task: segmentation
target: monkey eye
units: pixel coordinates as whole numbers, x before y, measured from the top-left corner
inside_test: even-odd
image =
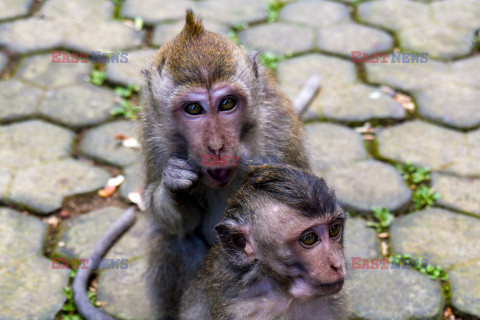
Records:
[[[310,246],[316,243],[319,239],[318,235],[314,232],[310,232],[301,236],[300,240],[301,244],[305,245],[306,246]]]
[[[329,229],[329,237],[333,238],[334,237],[335,237],[340,233],[341,229],[341,225],[339,224],[334,224],[336,225],[332,225]]]
[[[227,111],[231,110],[235,107],[237,103],[235,99],[231,98],[225,98],[221,100],[218,109],[219,107],[219,111]]]
[[[192,115],[198,115],[203,113],[203,109],[199,103],[191,103],[186,106],[185,105],[184,111],[189,114]]]

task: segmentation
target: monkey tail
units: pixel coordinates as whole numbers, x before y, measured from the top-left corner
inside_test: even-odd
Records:
[[[100,258],[104,256],[109,249],[123,233],[131,227],[134,223],[136,218],[135,213],[135,207],[131,205],[122,215],[110,228],[107,232],[96,244],[90,253],[90,257],[94,257],[98,259],[92,259],[91,263],[86,269],[79,268],[73,283],[74,301],[81,316],[87,320],[116,320],[113,318],[106,315],[101,311],[93,306],[87,296],[87,288],[88,280],[93,270],[97,268],[100,263]]]
[[[321,82],[320,76],[314,75],[307,80],[302,89],[295,99],[294,104],[293,102],[295,113],[301,118],[308,109],[311,102],[320,88]]]

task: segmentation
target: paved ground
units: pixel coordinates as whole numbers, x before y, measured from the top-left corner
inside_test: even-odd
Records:
[[[111,112],[121,100],[114,92],[115,86],[142,85],[140,70],[146,58],[181,29],[185,8],[190,7],[203,16],[207,26],[214,31],[227,34],[248,47],[270,52],[270,64],[278,61],[277,76],[283,90],[293,99],[311,73],[321,75],[323,87],[306,118],[308,141],[316,172],[325,177],[351,214],[347,230],[347,256],[353,271],[348,288],[352,296],[351,319],[439,319],[451,312],[463,319],[478,319],[480,312],[480,59],[479,51],[480,0],[427,1],[393,0],[305,0],[291,1],[278,12],[278,22],[267,23],[268,16],[275,21],[275,12],[265,10],[267,1],[257,0],[230,1],[226,0],[104,0],[70,1],[2,0],[0,7],[0,203],[0,319],[75,319],[62,290],[70,282],[68,270],[52,268],[51,257],[88,258],[89,250],[100,236],[121,213],[128,193],[140,185],[137,151],[120,145],[114,138],[117,133],[136,137],[136,122],[112,116]],[[108,259],[129,259],[125,268],[106,261],[96,281],[97,300],[105,311],[121,319],[153,319],[142,281],[145,265],[145,224],[141,220],[108,254]],[[52,63],[51,49],[73,52],[109,51],[128,52],[128,63],[105,64],[83,63]],[[402,267],[384,263],[386,270],[358,259],[384,258],[394,254],[422,258],[443,269]],[[126,181],[115,196],[106,200],[99,198],[95,191],[104,186],[108,178],[119,173],[126,175]],[[351,51],[394,53],[376,62],[352,63]],[[384,207],[396,216],[389,226],[387,213],[379,230],[367,226],[374,218],[372,206]],[[106,82],[99,86],[88,82],[94,67],[105,71]],[[412,163],[414,167],[403,178],[395,166]],[[428,53],[417,59],[399,52]],[[423,166],[432,168],[432,176],[422,171]]]

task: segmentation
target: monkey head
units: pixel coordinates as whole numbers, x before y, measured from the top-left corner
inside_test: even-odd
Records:
[[[303,170],[288,166],[259,166],[250,169],[241,188],[229,202],[223,219],[216,227],[222,248],[226,253],[232,263],[245,270],[253,270],[265,276],[271,288],[282,287],[282,292],[287,292],[294,299],[304,301],[314,298],[334,294],[341,290],[346,276],[346,271],[343,250],[343,232],[346,215],[337,203],[333,191],[329,190],[324,181]]]
[[[256,99],[258,83],[258,73],[257,54],[249,56],[243,50],[227,37],[205,30],[200,20],[195,19],[192,10],[187,10],[185,27],[178,36],[163,46],[156,54],[149,70],[145,71],[152,104],[155,108],[158,126],[163,126],[163,130],[176,141],[173,145],[177,148],[184,148],[174,152],[186,154],[190,159],[198,162],[207,159],[210,165],[203,163],[201,172],[205,183],[213,188],[221,188],[226,186],[232,178],[242,152],[242,139],[244,139],[246,129],[255,117],[254,106]]]

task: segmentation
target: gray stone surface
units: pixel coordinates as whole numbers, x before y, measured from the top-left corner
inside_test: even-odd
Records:
[[[373,160],[369,160],[350,164],[346,167],[342,168],[334,168],[326,172],[324,176],[328,185],[333,187],[341,204],[350,209],[361,212],[370,212],[373,206],[384,207],[392,211],[399,209],[409,201],[411,196],[411,192],[407,187],[396,169],[389,165]]]
[[[40,320],[49,320],[54,319],[58,311],[62,308],[66,298],[61,290],[68,284],[69,278],[69,270],[63,269],[52,269],[52,262],[44,257],[35,256],[30,258],[19,260],[12,264],[0,264],[0,279],[2,279],[0,289],[0,307],[2,319],[15,320],[35,319]]]
[[[480,88],[480,77],[477,76],[480,72],[480,56],[474,56],[472,57],[456,61],[451,64],[451,68],[452,76],[455,82],[462,84],[470,85],[475,87]]]
[[[61,208],[63,198],[71,195],[87,193],[102,188],[106,183],[110,175],[103,170],[90,166],[82,162],[69,159],[66,160],[58,161],[22,170],[17,173],[7,196],[7,200],[41,214],[47,214],[52,212]]]
[[[71,151],[74,135],[71,131],[39,120],[31,120],[8,125],[0,126],[0,145],[3,145],[0,149],[0,167],[15,168],[28,166],[67,157]]]
[[[179,34],[182,30],[185,24],[184,19],[179,21],[171,24],[159,24],[155,27],[154,32],[152,39],[152,44],[160,46],[172,39]],[[209,21],[203,21],[204,28],[210,31],[225,35],[228,33],[229,29],[227,25]]]
[[[144,173],[141,167],[141,161],[136,161],[135,163],[125,168],[123,173],[125,178],[125,180],[120,187],[119,190],[121,196],[126,199],[129,193],[139,190],[143,190],[144,185],[143,180]]]
[[[42,255],[43,247],[43,242],[45,239],[47,230],[46,225],[41,222],[40,219],[21,214],[20,212],[4,207],[0,207],[0,233],[3,237],[0,237],[0,265],[10,265],[15,263],[15,261],[38,255],[38,256]]]
[[[98,290],[97,300],[106,303],[102,310],[107,313],[123,319],[148,320],[152,320],[156,319],[154,308],[150,302],[146,290],[146,286],[144,280],[147,267],[147,257],[142,257],[144,258],[129,260],[127,269],[106,269],[101,272],[98,281],[99,285]]]
[[[248,47],[249,47],[258,49],[265,52],[271,52],[275,54],[282,55],[308,51],[314,47],[314,33],[312,29],[304,27],[279,23],[275,24],[266,24],[253,27],[239,33],[240,42]]]
[[[39,109],[39,113],[52,120],[74,128],[78,128],[98,124],[111,118],[111,113],[115,106],[115,95],[112,91],[89,84],[81,85],[50,90],[45,94],[45,98],[42,102]]]
[[[480,134],[473,132],[467,135],[462,133],[420,121],[411,121],[406,123],[383,130],[377,135],[378,150],[381,157],[404,163],[410,162],[418,166],[427,166],[434,170],[455,173],[461,175],[472,175],[476,176],[480,175],[480,164],[477,157],[480,153]]]
[[[339,121],[354,122],[362,122],[373,119],[392,119],[399,120],[405,118],[405,110],[402,105],[377,88],[367,86],[363,84],[355,84],[339,88],[327,88],[321,92],[319,98],[316,99],[312,106],[320,115],[329,119],[334,119]]]
[[[255,0],[231,1],[217,0],[204,0],[206,1],[196,2],[197,6],[193,8],[198,11],[198,14],[208,20],[215,21],[232,26],[242,23],[249,23],[264,20],[267,18],[267,13],[265,9],[265,3],[261,1]]]
[[[137,213],[137,220],[134,226],[125,233],[122,237],[109,251],[105,258],[108,259],[123,259],[127,258],[130,261],[143,258],[147,256],[147,245],[151,240],[149,236],[148,222],[145,213]]]
[[[139,153],[138,149],[128,148],[122,145],[119,141],[114,139],[116,134],[123,134],[132,138],[136,138],[138,130],[138,123],[136,122],[125,120],[121,120],[119,121],[111,122],[88,131],[81,144],[81,152],[99,161],[119,166],[126,166],[133,163],[135,160],[139,161],[138,157]]]
[[[480,179],[477,179],[465,177],[465,178],[437,173],[432,173],[432,187],[441,194],[441,198],[437,200],[438,204],[449,208],[475,214],[480,216]]]
[[[8,58],[5,54],[1,53],[0,54],[0,72],[2,71],[7,64],[8,60]]]
[[[449,272],[449,282],[451,286],[453,306],[458,310],[464,313],[480,317],[480,259],[467,265],[455,268]]]
[[[73,64],[59,63],[52,63],[52,53],[30,56],[22,60],[16,74],[20,78],[39,86],[47,88],[55,88],[87,82],[89,81],[89,76],[92,67],[91,63],[85,63],[81,62]]]
[[[0,168],[0,200],[5,201],[8,188],[11,182],[11,180],[14,174],[14,170],[12,169]]]
[[[140,72],[147,67],[152,58],[156,51],[157,50],[151,49],[143,49],[145,50],[133,51],[128,52],[128,63],[122,63],[108,64],[106,72],[107,78],[113,82],[121,84],[127,86],[130,84],[135,84],[138,88],[142,87],[145,83],[144,77]]]
[[[21,16],[25,16],[28,14],[29,10],[32,0],[5,0],[0,3],[0,20],[13,18]]]
[[[56,245],[53,251],[53,255],[64,257],[71,259],[92,259],[89,254],[94,246],[97,242],[111,226],[123,214],[123,209],[116,207],[107,207],[102,209],[96,210],[65,221],[60,225],[59,230],[55,239]],[[60,241],[65,246],[59,246]]]
[[[480,220],[472,217],[437,208],[428,209],[397,218],[390,227],[391,247],[394,253],[408,253],[417,258],[423,258],[427,259],[429,263],[447,268],[461,262],[480,258]]]
[[[414,269],[397,269],[397,266],[389,265],[389,269],[364,269],[356,270],[351,279],[353,289],[350,298],[353,307],[352,318],[357,319],[363,319],[380,320],[387,319],[392,320],[423,319],[438,319],[442,316],[444,303],[441,288],[438,282],[430,280],[427,275],[423,275]]]
[[[294,24],[305,24],[320,28],[326,27],[344,22],[350,21],[350,18],[347,6],[342,4],[331,1],[317,0],[304,0],[293,2],[285,6],[281,11],[279,16],[281,21],[285,21]]]
[[[416,96],[416,101],[418,105],[418,111],[426,118],[450,126],[463,129],[469,129],[480,125],[480,89],[476,89],[457,85],[446,84],[442,84],[420,92]]]
[[[462,27],[475,29],[478,28],[478,22],[480,19],[480,2],[473,0],[452,0],[448,1],[436,1],[431,4],[432,13],[435,20],[454,27]]]
[[[473,47],[474,34],[472,30],[464,28],[455,28],[434,23],[427,24],[423,24],[419,26],[400,31],[398,34],[400,45],[405,51],[422,52],[428,52],[430,58],[435,58],[450,59],[466,55],[470,53]]]
[[[306,134],[306,142],[307,150],[310,154],[311,164],[315,173],[321,176],[325,170],[333,166],[345,166],[352,162],[367,159],[367,154],[364,145],[364,140],[360,134],[346,127],[334,124],[324,123],[316,123],[305,126]]]
[[[141,17],[145,23],[154,24],[167,20],[179,19],[185,17],[185,10],[188,8],[195,8],[195,2],[187,0],[164,0],[160,3],[154,0],[127,0],[123,3],[122,10],[122,15],[131,18]]]
[[[0,120],[7,121],[16,120],[32,116],[35,114],[38,105],[43,94],[43,90],[23,83],[17,80],[12,79],[10,80],[0,82]]]
[[[317,46],[322,50],[339,54],[346,56],[348,58],[352,57],[351,51],[361,51],[362,53],[385,52],[389,51],[393,45],[393,41],[390,35],[383,31],[353,23],[346,23],[333,26],[328,28],[320,29],[317,34]]]
[[[345,240],[344,244],[346,261],[350,267],[352,263],[352,258],[371,259],[376,258],[380,258],[381,256],[379,249],[380,244],[375,229],[366,226],[366,222],[360,218],[348,218],[345,228]]]

